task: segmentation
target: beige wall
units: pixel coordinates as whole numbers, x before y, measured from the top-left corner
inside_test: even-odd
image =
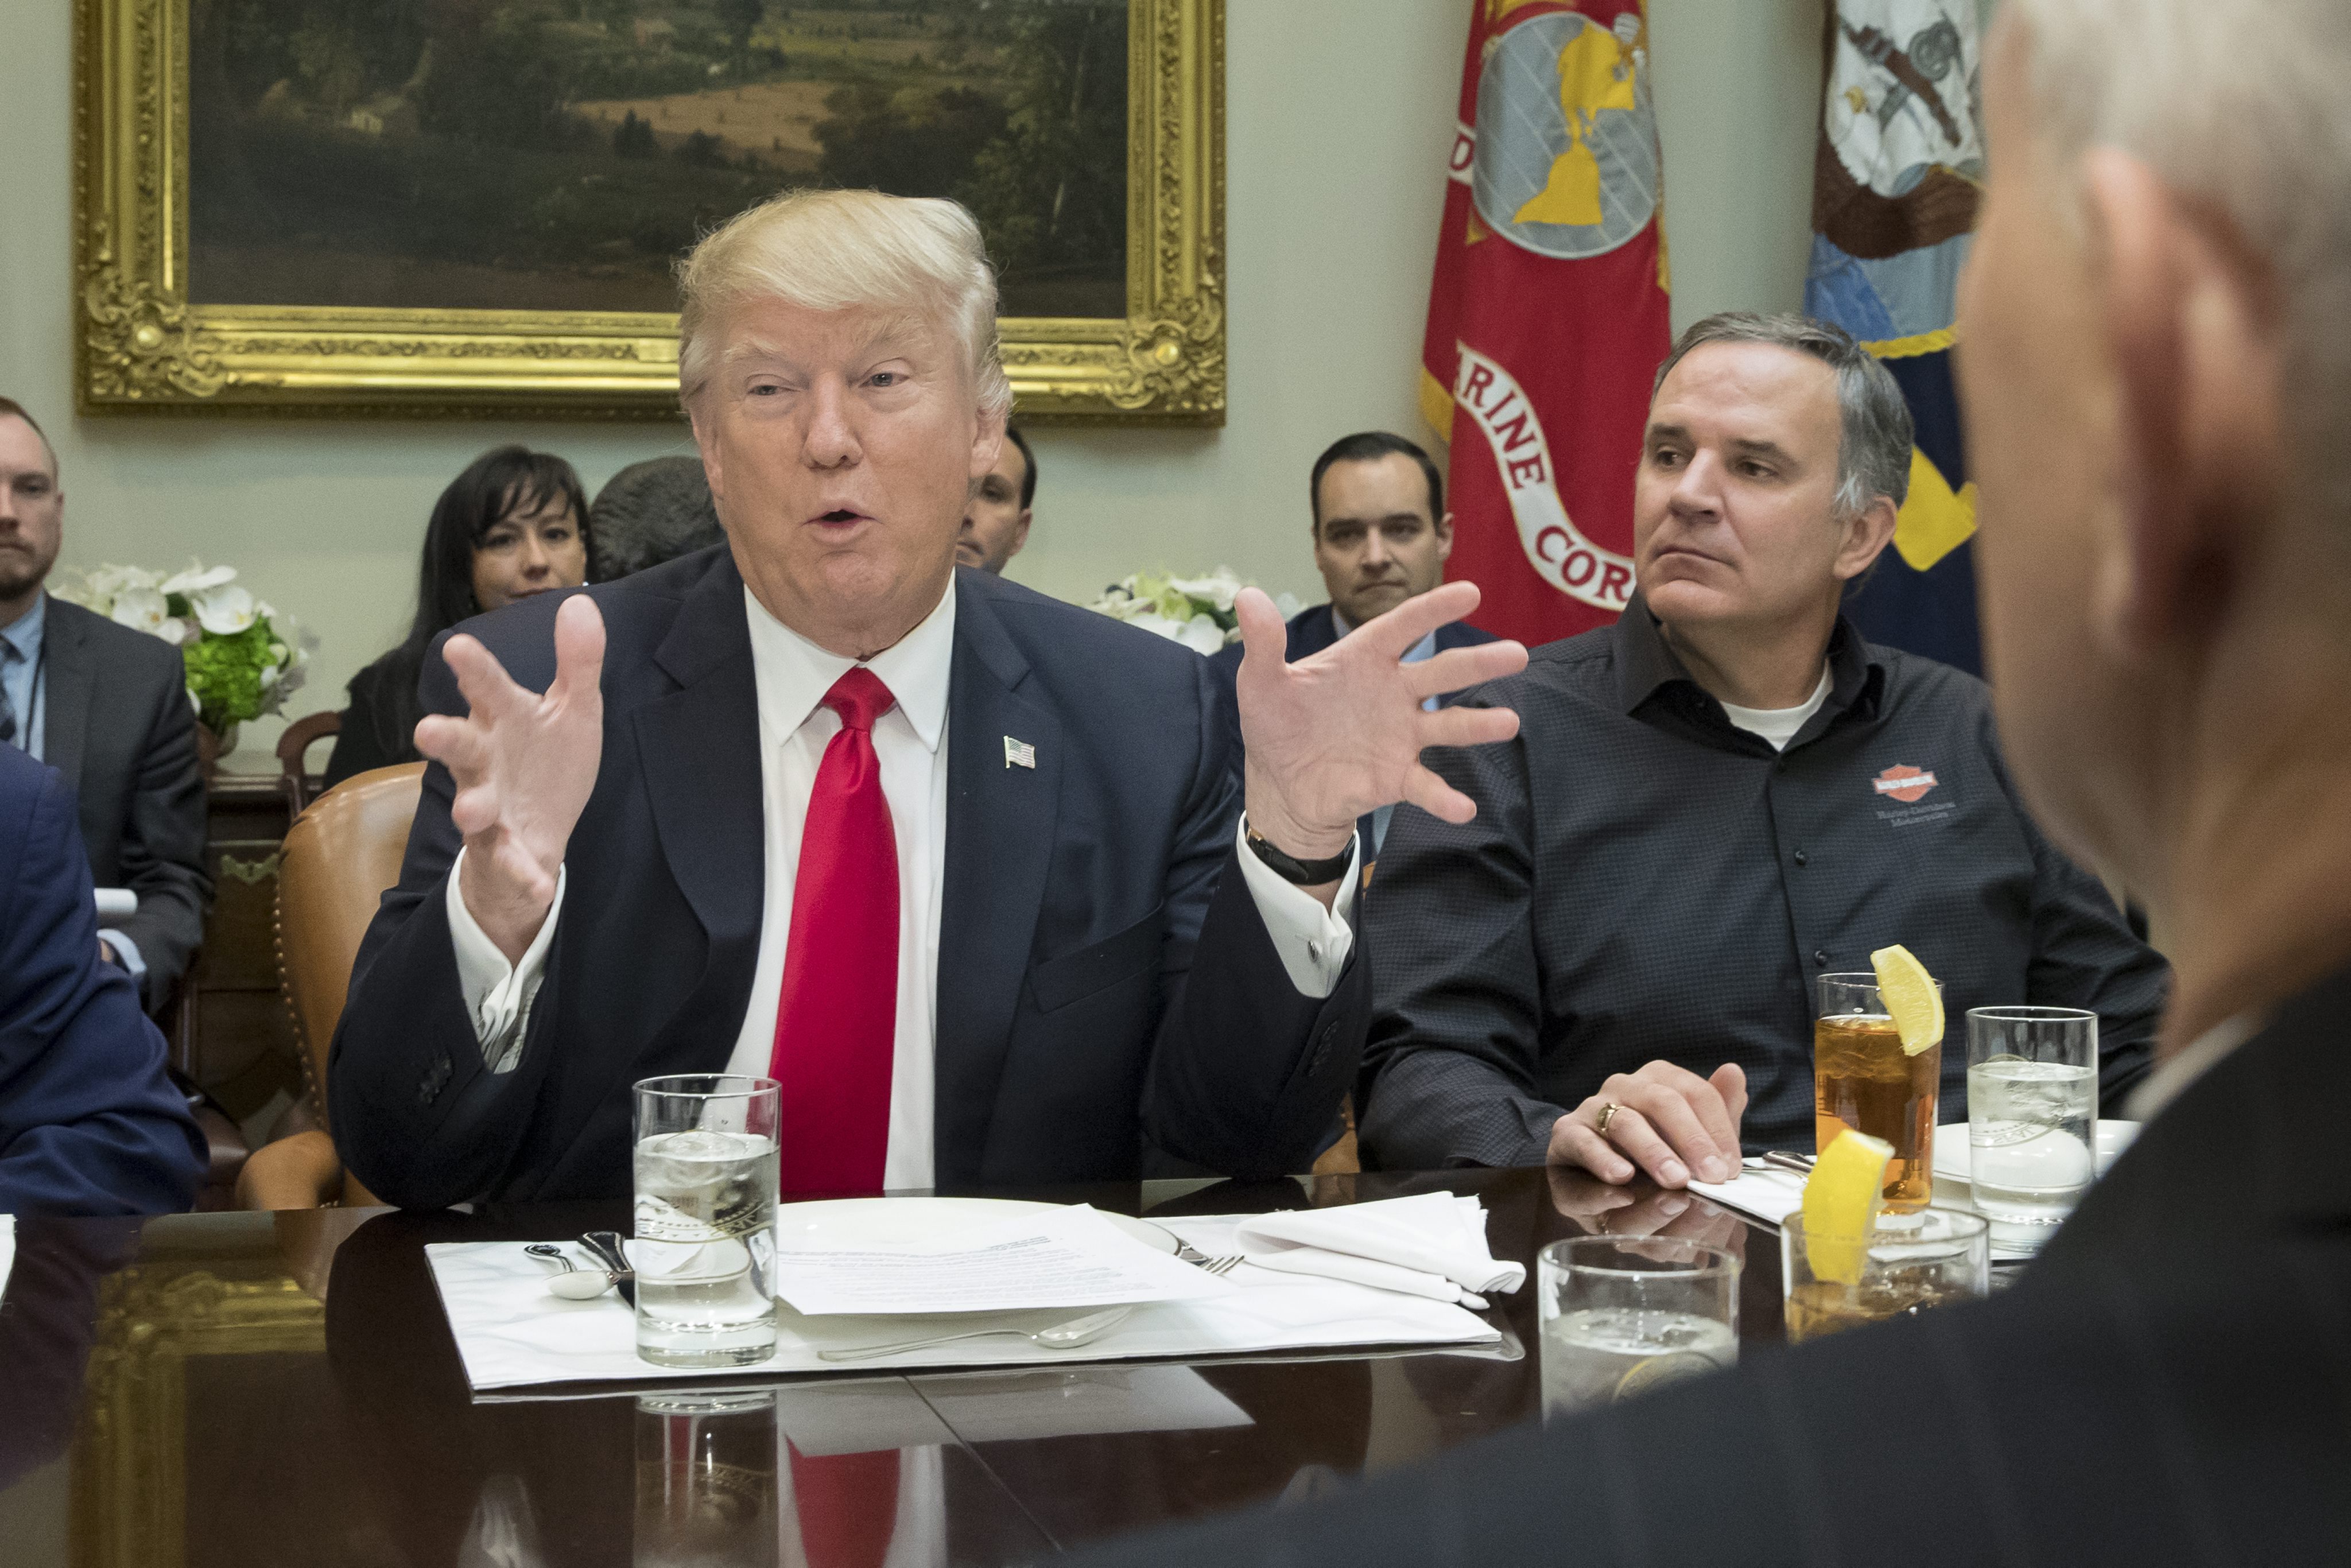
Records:
[[[1229,423],[1221,430],[1039,431],[1040,520],[1012,575],[1048,592],[1079,598],[1137,567],[1205,568],[1220,562],[1311,603],[1321,596],[1304,542],[1303,475],[1327,441],[1350,430],[1381,425],[1426,437],[1414,403],[1416,368],[1469,0],[1228,0]],[[60,453],[68,498],[67,562],[176,565],[191,554],[236,566],[255,591],[315,628],[323,640],[299,712],[340,705],[341,683],[404,628],[422,527],[437,491],[469,458],[494,443],[517,439],[564,454],[593,489],[623,463],[686,446],[682,428],[472,423],[73,418],[68,371],[70,8],[65,0],[14,0],[0,16],[0,390],[42,413]],[[1793,308],[1801,296],[1818,87],[1820,0],[1656,0],[1652,19],[1677,324],[1721,307]],[[237,766],[265,767],[276,725],[248,726]]]

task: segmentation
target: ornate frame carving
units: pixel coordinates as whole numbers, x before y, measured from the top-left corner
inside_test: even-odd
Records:
[[[86,1380],[89,1394],[76,1438],[72,1473],[74,1561],[89,1568],[161,1568],[181,1562],[185,1532],[187,1469],[185,1363],[193,1356],[282,1352],[319,1354],[324,1347],[324,1307],[279,1269],[255,1278],[225,1278],[202,1267],[147,1263],[108,1276],[101,1286],[96,1334]]]
[[[85,413],[149,411],[588,418],[675,418],[675,318],[663,314],[405,310],[192,304],[187,298],[189,0],[75,0],[77,407]],[[1025,422],[1222,425],[1226,408],[1224,204],[1224,0],[1129,0],[1129,213],[1126,318],[1004,318],[1003,356]]]

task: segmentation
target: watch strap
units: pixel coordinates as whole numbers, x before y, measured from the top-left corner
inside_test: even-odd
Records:
[[[1245,823],[1245,836],[1249,848],[1259,860],[1285,881],[1299,886],[1317,886],[1338,881],[1346,873],[1353,858],[1355,844],[1354,834],[1337,856],[1303,862],[1276,847],[1251,825]]]

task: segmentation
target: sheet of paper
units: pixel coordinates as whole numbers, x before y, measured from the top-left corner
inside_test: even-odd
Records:
[[[1086,1207],[1049,1209],[935,1239],[861,1246],[810,1245],[799,1240],[777,1254],[778,1296],[810,1315],[965,1312],[1198,1300],[1230,1292],[1231,1284],[1167,1253],[1155,1252]]]

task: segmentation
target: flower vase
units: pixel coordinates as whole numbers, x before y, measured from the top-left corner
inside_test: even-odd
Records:
[[[235,752],[240,726],[233,721],[218,731],[200,722],[196,727],[201,772],[208,781],[215,776],[221,759]]]

